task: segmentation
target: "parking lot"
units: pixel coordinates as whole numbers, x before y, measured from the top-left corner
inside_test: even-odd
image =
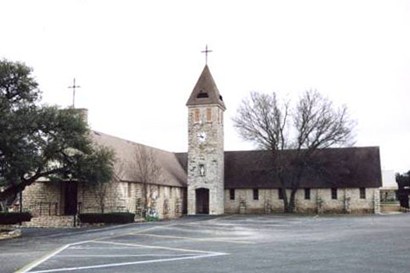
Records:
[[[246,216],[238,215],[216,217],[204,216],[183,218],[178,220],[88,229],[25,229],[21,238],[0,242],[0,252],[1,272],[37,272],[156,272],[317,272],[407,272],[410,267],[410,213],[401,215],[351,216],[307,216],[261,215]]]

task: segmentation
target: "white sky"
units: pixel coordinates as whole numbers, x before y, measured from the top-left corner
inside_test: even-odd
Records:
[[[284,96],[295,97],[307,89],[316,89],[338,104],[347,104],[353,118],[357,120],[357,146],[381,146],[382,168],[402,172],[410,169],[410,1],[379,0],[267,1],[199,1],[75,0],[64,1],[14,0],[0,0],[0,58],[24,62],[33,68],[43,94],[43,102],[68,107],[72,102],[72,91],[67,88],[75,77],[81,87],[76,93],[76,107],[89,108],[89,121],[93,129],[127,139],[171,151],[187,151],[187,111],[185,104],[204,66],[204,56],[200,53],[207,43],[213,52],[209,56],[208,64],[227,107],[225,118],[225,150],[251,149],[252,145],[241,141],[233,127],[231,121],[241,100],[251,91],[270,92],[275,91]]]

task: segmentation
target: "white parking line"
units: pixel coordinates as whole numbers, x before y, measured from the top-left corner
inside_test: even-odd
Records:
[[[136,244],[114,242],[92,241],[86,241],[66,245],[49,254],[41,259],[18,271],[15,273],[47,273],[67,271],[78,271],[88,269],[107,268],[142,264],[166,262],[196,259],[207,258],[225,255],[229,255],[226,253],[197,250],[178,248],[155,246]],[[189,252],[193,254],[153,254],[131,255],[125,255],[122,257],[141,257],[146,256],[157,257],[174,256],[171,258],[163,258],[150,260],[103,264],[85,266],[61,268],[57,268],[42,270],[31,271],[31,270],[50,259],[57,256],[62,258],[67,257],[99,257],[103,258],[110,257],[115,257],[115,255],[64,255],[58,255],[63,251],[68,249],[73,246],[78,246],[87,243],[105,244],[112,245],[117,245],[141,248],[165,250],[170,250],[178,252]]]
[[[30,273],[50,273],[54,272],[71,271],[77,271],[87,269],[92,269],[103,268],[116,267],[132,265],[143,264],[153,263],[166,262],[184,260],[194,259],[207,258],[219,256],[224,255],[228,255],[224,253],[212,253],[210,254],[201,255],[186,257],[172,258],[164,259],[160,259],[144,261],[129,262],[119,263],[106,264],[87,266],[79,267],[63,268],[46,270],[34,271],[30,271]]]
[[[130,235],[140,236],[144,236],[161,238],[168,239],[178,239],[196,241],[203,241],[208,242],[206,241],[215,242],[229,243],[242,244],[255,244],[255,242],[246,241],[242,240],[236,240],[236,238],[199,238],[182,236],[162,235],[153,234],[145,233],[140,233],[136,234],[132,234]]]
[[[179,256],[192,256],[192,254],[146,254],[126,255],[100,255],[96,254],[98,255],[58,255],[59,259],[61,257],[65,258],[66,257],[80,258],[95,257],[115,258],[130,257],[163,257],[172,256],[170,257]]]
[[[188,252],[207,253],[218,253],[220,252],[212,252],[208,251],[196,250],[180,248],[165,247],[161,246],[144,245],[140,244],[124,243],[119,242],[95,241],[90,241],[94,243],[105,244],[120,245],[127,246],[131,246],[144,248],[155,249],[170,250],[175,251]],[[226,253],[219,253],[221,254],[226,255]]]
[[[68,248],[73,245],[82,244],[87,242],[89,241],[84,241],[86,242],[79,242],[71,244],[68,244],[61,247],[50,253],[38,260],[34,261],[34,262],[29,264],[21,269],[16,271],[15,273],[24,273],[28,272],[32,269],[43,263],[53,257],[60,253],[64,250]]]

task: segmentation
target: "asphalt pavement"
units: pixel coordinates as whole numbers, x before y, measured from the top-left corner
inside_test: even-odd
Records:
[[[21,273],[60,272],[116,272],[121,273],[130,272],[177,273],[208,272],[330,272],[408,272],[410,268],[410,214],[395,215],[337,216],[235,215],[215,217],[206,216],[186,217],[176,220],[82,229],[40,229],[28,228],[22,229],[22,237],[0,241],[0,273],[17,272]]]

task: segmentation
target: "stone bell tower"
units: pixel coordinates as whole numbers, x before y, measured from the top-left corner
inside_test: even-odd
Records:
[[[226,109],[222,97],[219,92],[207,65],[206,64],[186,104],[188,108],[188,165],[187,169],[188,183],[188,215],[203,214],[207,214],[216,215],[224,213],[224,143],[223,120],[223,114]]]

